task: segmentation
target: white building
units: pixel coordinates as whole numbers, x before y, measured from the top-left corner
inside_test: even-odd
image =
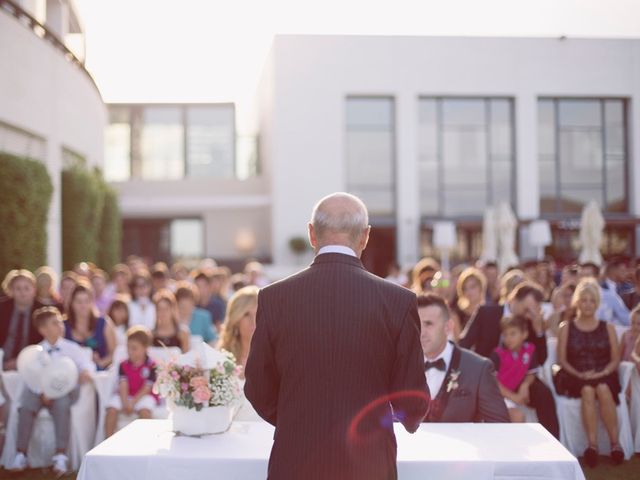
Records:
[[[522,225],[540,217],[551,220],[554,242],[548,252],[562,258],[576,257],[577,222],[584,202],[594,197],[603,207],[608,222],[604,254],[637,255],[640,250],[640,130],[633,123],[640,115],[640,40],[423,37],[281,36],[275,40],[261,80],[258,101],[262,166],[270,186],[273,261],[277,264],[294,263],[287,239],[303,234],[314,201],[331,191],[346,190],[362,196],[371,209],[374,232],[365,262],[382,274],[392,259],[408,265],[430,251],[430,230],[434,220],[446,218],[457,221],[460,245],[458,257],[478,256],[482,215],[486,206],[509,200]],[[533,257],[523,226],[519,247],[524,257]]]
[[[66,159],[81,157],[91,166],[102,166],[104,153],[103,133],[106,120],[106,111],[100,94],[93,80],[84,67],[84,34],[72,0],[24,0],[0,2],[0,93],[0,150],[40,160],[46,165],[54,186],[54,191],[48,219],[48,263],[58,271],[62,268],[61,227],[61,172]]]
[[[527,239],[527,224],[538,217],[551,221],[554,242],[546,252],[568,262],[577,256],[578,221],[583,204],[592,197],[601,204],[607,223],[603,253],[636,256],[640,250],[640,132],[633,123],[640,115],[640,40],[424,37],[278,36],[274,42],[260,81],[255,105],[260,161],[248,164],[236,155],[235,122],[231,105],[113,105],[107,136],[107,167],[120,190],[125,223],[125,254],[136,248],[170,255],[201,254],[230,262],[256,255],[284,269],[303,263],[289,248],[289,239],[306,235],[306,226],[313,203],[330,192],[344,190],[360,195],[370,207],[373,232],[364,263],[381,275],[392,260],[408,266],[424,254],[430,254],[433,221],[447,219],[457,222],[459,244],[453,259],[472,258],[480,253],[481,224],[484,208],[507,200],[512,206],[521,224],[519,251],[525,259],[535,255]]]

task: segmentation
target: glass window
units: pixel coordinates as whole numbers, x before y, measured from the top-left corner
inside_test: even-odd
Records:
[[[422,98],[419,102],[419,139],[418,147],[421,211],[421,215],[462,216],[481,216],[486,207],[503,201],[512,202],[513,148],[513,125],[512,100],[504,98]]]
[[[198,259],[204,257],[204,227],[201,219],[176,219],[171,221],[170,228],[170,253],[172,259]]]
[[[187,106],[187,174],[192,177],[203,177],[234,178],[234,160],[235,122],[233,105],[218,105],[214,106]]]
[[[538,103],[538,141],[541,201],[541,212],[546,213],[579,213],[589,200],[594,199],[599,203],[605,212],[627,212],[626,167],[627,163],[626,128],[626,105],[623,99],[540,99]]]
[[[149,180],[161,180],[180,179],[184,177],[184,127],[181,108],[177,106],[146,106],[143,112],[143,122],[141,140],[142,168],[142,178]]]
[[[129,179],[131,175],[131,166],[130,162],[131,154],[131,134],[130,111],[128,107],[120,106],[111,106],[109,109],[109,123],[105,130],[105,145],[104,176],[107,181],[125,181]]]
[[[394,102],[392,98],[377,98],[349,97],[346,104],[346,160],[346,166],[348,191],[360,197],[367,205],[371,215],[386,216],[393,215],[395,210],[394,203],[394,151],[395,147],[394,116]]]

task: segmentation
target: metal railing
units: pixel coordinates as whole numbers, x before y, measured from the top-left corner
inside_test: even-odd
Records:
[[[0,9],[5,11],[10,14],[26,27],[32,30],[35,35],[47,41],[62,53],[64,58],[70,63],[74,65],[82,71],[89,79],[95,88],[99,91],[94,79],[84,66],[84,62],[77,58],[77,56],[51,31],[20,6],[13,1],[9,0],[0,0]]]

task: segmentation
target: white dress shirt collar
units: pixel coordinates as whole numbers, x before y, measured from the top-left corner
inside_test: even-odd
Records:
[[[425,361],[429,361],[433,362],[439,359],[443,359],[445,363],[445,369],[444,371],[432,368],[425,372],[426,379],[429,389],[431,397],[435,398],[439,393],[445,380],[447,372],[450,366],[454,349],[453,343],[448,340],[445,348],[435,359],[429,359],[425,356]]]
[[[443,351],[439,355],[434,358],[429,358],[425,356],[425,361],[434,362],[442,358],[445,362],[447,370],[448,369],[452,359],[453,351],[454,347],[452,341],[448,341]]]
[[[59,337],[55,343],[56,344],[50,344],[46,339],[41,342],[41,346],[43,347],[45,351],[48,351],[55,348],[60,349],[62,345],[63,341],[63,337]]]
[[[357,256],[353,249],[346,246],[338,245],[330,245],[322,247],[319,251],[318,255],[329,253],[337,253],[357,257]]]

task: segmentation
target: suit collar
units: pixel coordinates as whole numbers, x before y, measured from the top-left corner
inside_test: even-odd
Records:
[[[321,264],[334,263],[338,263],[350,265],[360,268],[365,269],[360,259],[356,257],[349,255],[338,253],[324,253],[316,256],[310,267],[313,267]]]
[[[452,372],[458,370],[460,362],[461,353],[460,348],[455,345],[456,344],[451,343],[453,350],[451,356],[451,362],[449,363],[444,382],[443,382],[439,392],[438,393],[436,398],[441,398],[445,396],[448,398],[449,392],[446,391],[449,380]]]

